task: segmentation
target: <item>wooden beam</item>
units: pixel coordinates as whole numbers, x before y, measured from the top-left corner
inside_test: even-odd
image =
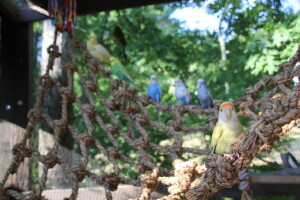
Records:
[[[108,1],[90,0],[79,0],[77,1],[78,5],[78,14],[81,15],[96,13],[102,11],[118,10],[122,9],[139,7],[144,6],[158,4],[169,3],[174,2],[180,0],[112,0]]]
[[[30,7],[24,7],[16,10],[16,11],[18,15],[17,22],[20,23],[25,23],[44,20],[50,18],[44,13],[40,12],[37,10],[35,10]]]
[[[29,1],[29,6],[20,8],[16,6],[8,0],[0,0],[0,12],[5,16],[15,23],[19,23],[39,21],[49,18],[47,14],[47,1],[43,0],[33,0]],[[156,4],[161,4],[165,3],[178,2],[182,0],[112,0],[108,1],[90,0],[77,0],[77,11],[78,15],[83,15],[101,12],[102,11],[118,10],[122,9],[138,7]]]
[[[299,184],[250,184],[250,186],[253,196],[300,196]],[[213,195],[211,199],[220,199],[220,197],[240,198],[242,193],[240,189],[239,191],[238,185],[236,185],[231,188],[225,189],[220,190],[220,191]]]
[[[174,2],[179,2],[183,0],[112,0],[108,1],[92,0],[77,0],[77,14],[79,15],[83,15],[101,12],[102,11],[118,10],[122,9],[138,7],[157,4],[169,3]],[[47,10],[47,1],[41,0],[30,0],[31,3],[43,9]]]
[[[300,184],[300,176],[284,176],[276,175],[264,176],[258,175],[256,176],[250,176],[250,182],[258,184]]]
[[[22,7],[18,7],[16,6],[8,0],[1,0],[0,3],[0,11],[1,15],[6,17],[7,18],[13,23],[20,23],[38,21],[43,20],[48,18],[47,13],[47,11],[41,8],[34,6]]]

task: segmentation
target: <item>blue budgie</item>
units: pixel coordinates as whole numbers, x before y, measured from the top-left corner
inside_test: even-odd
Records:
[[[175,94],[176,98],[179,102],[180,104],[184,105],[188,105],[192,103],[191,95],[190,94],[183,82],[179,79],[177,79],[179,78],[175,79]]]
[[[197,82],[198,100],[199,98],[200,103],[203,108],[213,108],[213,99],[210,91],[206,83],[203,79],[198,79]]]
[[[148,91],[147,89],[148,94],[152,100],[153,99],[155,101],[161,101],[162,95],[162,93],[161,88],[157,80],[156,74],[152,74],[150,77],[150,82],[148,86]]]

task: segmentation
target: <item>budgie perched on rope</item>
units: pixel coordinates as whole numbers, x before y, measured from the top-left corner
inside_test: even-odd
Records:
[[[162,91],[160,86],[157,80],[156,74],[152,74],[150,77],[150,82],[148,86],[147,92],[151,99],[155,100],[153,101],[159,101],[160,103],[162,96]],[[158,110],[158,119],[159,123],[161,121],[160,118],[160,114]]]
[[[124,67],[118,58],[112,57],[111,56],[110,62],[111,60],[112,69],[112,73],[118,77],[120,79],[128,82],[134,85],[135,85],[135,84],[125,67]]]
[[[149,83],[147,91],[149,96],[151,96],[149,97],[155,101],[161,101],[162,95],[162,94],[161,88],[157,80],[156,74],[152,74],[150,77],[150,83]]]
[[[191,95],[190,94],[183,82],[179,79],[177,79],[179,78],[175,79],[175,94],[176,98],[179,102],[180,104],[184,105],[188,105],[192,103]]]
[[[206,83],[203,79],[198,79],[197,82],[198,100],[199,98],[200,103],[203,108],[213,108],[213,99],[210,91]]]
[[[213,148],[212,153],[214,153],[226,156],[231,157],[230,154],[232,153],[232,149],[231,144],[243,131],[242,126],[239,121],[236,112],[235,112],[233,104],[229,102],[224,102],[220,105],[219,110],[218,117],[218,121],[213,131],[211,142],[211,147]]]
[[[95,33],[91,32],[90,36],[88,37],[87,44],[87,48],[89,53],[94,57],[99,59],[103,62],[110,63],[111,56],[109,52],[106,49],[106,48],[97,42]]]

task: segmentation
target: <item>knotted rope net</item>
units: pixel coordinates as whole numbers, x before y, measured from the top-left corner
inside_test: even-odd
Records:
[[[53,80],[49,74],[56,59],[62,56],[55,40],[53,44],[48,48],[49,60],[46,73],[39,78],[39,94],[34,108],[29,111],[28,116],[29,120],[23,140],[12,148],[13,160],[0,184],[0,192],[1,200],[13,196],[17,199],[43,199],[42,194],[46,186],[48,170],[59,164],[72,175],[72,190],[69,200],[76,200],[80,183],[87,177],[105,188],[106,198],[112,199],[111,191],[117,190],[119,184],[126,184],[141,187],[142,192],[138,200],[148,200],[159,182],[168,185],[169,194],[161,199],[188,199],[192,200],[206,199],[221,189],[232,187],[238,180],[238,173],[249,165],[254,156],[265,149],[271,149],[274,141],[287,132],[299,121],[300,111],[300,83],[290,89],[290,84],[292,77],[300,75],[300,65],[296,65],[300,60],[300,48],[290,60],[280,65],[280,72],[275,76],[265,76],[253,86],[246,89],[244,96],[234,101],[234,105],[240,109],[238,115],[253,119],[248,123],[248,128],[233,144],[234,153],[238,153],[240,157],[232,159],[218,155],[211,155],[209,149],[199,149],[183,147],[183,141],[182,132],[200,131],[205,130],[212,131],[217,121],[218,107],[221,101],[214,101],[214,109],[209,110],[193,105],[184,106],[180,105],[168,106],[152,100],[147,96],[138,95],[138,89],[129,86],[121,80],[112,78],[110,70],[105,69],[99,61],[91,57],[83,43],[77,39],[71,36],[70,62],[63,62],[63,66],[67,71],[67,86],[63,86],[58,80]],[[43,166],[43,173],[39,180],[39,186],[37,190],[25,194],[10,190],[5,190],[4,185],[9,175],[15,173],[25,158],[35,156]],[[60,158],[58,138],[67,129],[79,145],[81,154],[81,162],[74,166],[69,166]],[[45,155],[40,154],[38,150],[28,145],[27,141],[31,138],[36,127],[42,122],[47,124],[53,129],[53,133],[56,140],[51,150]],[[57,87],[62,98],[61,119],[53,119],[42,111],[41,107],[48,89]],[[97,174],[88,169],[89,158],[87,150],[94,145],[98,151],[105,155],[113,167],[113,172],[105,172]],[[168,134],[176,142],[167,146],[162,146],[152,141],[147,130],[149,126]],[[78,130],[75,124],[68,122],[68,102],[72,102],[78,106],[85,128],[85,132]],[[173,169],[171,170],[160,167],[153,157],[147,152],[154,151],[162,155],[171,157],[173,161]],[[170,114],[171,118],[166,124],[150,119],[149,106],[161,112]],[[122,115],[130,121],[138,133],[133,137],[129,137],[127,133],[123,131],[118,115]],[[102,142],[94,138],[95,129],[92,125],[96,123],[104,131],[111,145],[107,148],[103,146]],[[200,126],[188,126],[182,121],[185,115],[201,116],[207,124]],[[129,164],[140,174],[138,178],[129,178],[120,176],[120,167],[125,164]],[[123,153],[118,138],[122,138],[138,154],[138,162]],[[75,72],[78,76],[88,102],[83,102],[79,96],[73,91],[74,77]],[[183,153],[190,153],[196,155],[207,155],[204,166],[194,161],[185,161],[181,158]],[[78,66],[74,51],[80,51],[88,65],[88,75],[84,75]],[[110,81],[109,96],[105,96],[99,87],[99,79],[106,79]],[[103,119],[100,114],[96,112],[96,98],[105,108],[105,114],[109,117],[109,121]],[[257,113],[259,106],[262,112]],[[268,90],[262,95],[263,90]]]

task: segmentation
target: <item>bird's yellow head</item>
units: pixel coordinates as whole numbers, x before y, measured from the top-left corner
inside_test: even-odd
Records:
[[[219,118],[222,118],[227,117],[227,119],[230,119],[232,116],[233,112],[235,112],[234,109],[234,107],[232,103],[230,102],[224,102],[220,105],[219,110]]]
[[[96,36],[94,32],[91,32],[88,38],[88,40],[91,44],[96,45],[97,43]]]
[[[284,147],[285,148],[281,148],[280,151],[280,153],[283,153],[281,154],[286,153],[288,152],[288,149]]]

